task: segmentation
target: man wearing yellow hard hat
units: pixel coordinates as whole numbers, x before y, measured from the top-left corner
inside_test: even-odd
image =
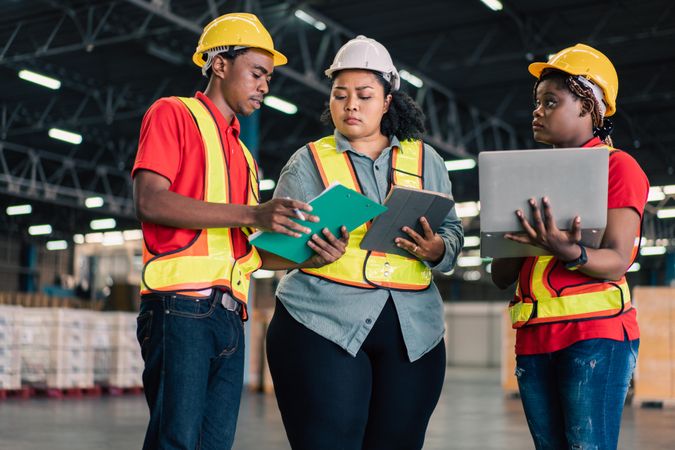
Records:
[[[233,442],[243,380],[244,340],[242,321],[248,319],[247,306],[251,273],[259,268],[284,269],[293,267],[290,262],[257,250],[248,243],[247,237],[255,227],[298,237],[309,229],[291,220],[304,210],[307,220],[318,221],[306,203],[288,199],[276,199],[259,205],[257,164],[240,139],[237,114],[249,115],[261,107],[274,67],[287,63],[286,57],[275,49],[271,36],[254,14],[232,13],[216,18],[204,28],[193,58],[209,81],[207,88],[191,97],[170,97],[157,100],[143,117],[138,151],[132,173],[137,216],[141,220],[144,237],[140,311],[137,332],[145,365],[142,381],[151,414],[143,449],[230,449]],[[301,267],[318,267],[334,261],[344,253],[347,236],[337,239],[331,235],[309,244],[316,252]]]

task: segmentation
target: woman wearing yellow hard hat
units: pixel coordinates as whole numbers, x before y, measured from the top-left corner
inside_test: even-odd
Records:
[[[406,256],[370,252],[359,248],[367,225],[352,231],[346,253],[334,263],[319,269],[290,271],[278,285],[275,312],[267,335],[268,358],[278,403],[291,447],[295,450],[380,449],[421,449],[427,425],[440,395],[445,372],[443,307],[439,292],[432,281],[431,270],[451,271],[463,243],[461,223],[453,208],[435,233],[424,218],[419,219],[424,232],[419,234],[406,227],[407,236],[396,240]],[[400,77],[386,48],[374,40],[359,35],[341,47],[326,74],[332,82],[327,118],[335,128],[334,133],[300,148],[283,168],[274,197],[290,196],[307,202],[337,179],[381,204],[394,184],[451,194],[451,186],[442,157],[421,140],[425,117],[411,98],[400,91]]]
[[[609,450],[617,448],[622,409],[636,361],[639,343],[639,330],[625,275],[637,254],[643,212],[649,188],[647,177],[634,159],[627,153],[613,148],[611,138],[612,124],[607,117],[615,114],[618,83],[616,70],[610,60],[597,50],[581,43],[554,54],[548,61],[529,65],[529,72],[535,77],[532,131],[536,141],[560,148],[589,148],[581,151],[607,151],[593,147],[609,147],[609,164],[607,226],[599,249],[585,248],[580,242],[582,217],[572,217],[570,231],[558,230],[553,215],[553,204],[544,196],[541,211],[538,199],[529,199],[534,223],[527,221],[522,211],[516,211],[525,233],[508,235],[511,240],[544,248],[550,256],[503,259],[494,259],[492,267],[492,279],[500,287],[505,288],[518,281],[515,297],[509,307],[516,332],[516,375],[529,428],[537,449],[555,449],[590,448]]]

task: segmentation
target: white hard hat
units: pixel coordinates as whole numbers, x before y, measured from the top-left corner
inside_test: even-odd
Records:
[[[386,48],[376,40],[360,35],[344,44],[337,53],[332,64],[324,73],[330,77],[336,71],[347,69],[364,69],[378,72],[391,84],[393,92],[400,88],[400,77]]]

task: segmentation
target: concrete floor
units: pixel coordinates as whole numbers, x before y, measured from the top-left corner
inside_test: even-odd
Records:
[[[140,448],[147,416],[147,409],[142,395],[112,398],[108,397],[77,400],[8,400],[0,402],[0,449],[37,450],[92,450],[105,449],[124,450]],[[519,400],[506,398],[500,389],[498,371],[493,369],[452,369],[448,370],[443,394],[431,421],[424,449],[492,450],[503,449],[530,449],[532,446]],[[237,436],[234,448],[240,450],[285,450],[289,449],[273,395],[245,393],[242,403]],[[646,450],[675,449],[675,409],[648,409],[627,407],[624,413],[620,450]]]

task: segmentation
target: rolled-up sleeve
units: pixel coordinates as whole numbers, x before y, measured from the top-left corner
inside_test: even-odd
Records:
[[[453,206],[437,231],[437,233],[443,240],[445,244],[445,252],[443,257],[440,262],[434,265],[426,262],[427,266],[434,270],[442,272],[449,272],[455,265],[458,256],[462,249],[464,241],[463,227],[454,207]],[[452,186],[443,160],[437,152],[431,147],[425,144],[425,189],[443,193],[449,195],[452,199]]]
[[[322,181],[317,173],[308,150],[306,147],[302,147],[293,154],[282,170],[276,187],[273,196],[275,198],[289,198],[305,202],[308,202],[318,195],[323,189]]]

